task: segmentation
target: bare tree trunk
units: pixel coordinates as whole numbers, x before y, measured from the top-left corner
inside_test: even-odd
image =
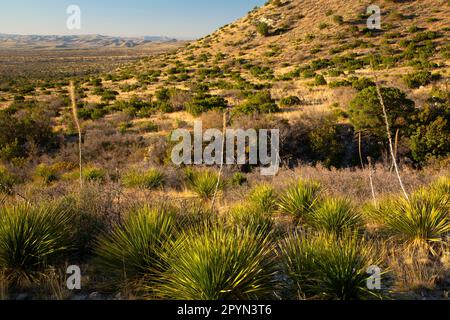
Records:
[[[407,200],[409,201],[409,197],[407,193],[400,175],[400,173],[396,158],[396,155],[394,149],[389,121],[386,107],[384,103],[384,100],[382,96],[380,87],[377,80],[376,81],[376,88],[379,99],[382,107],[384,120],[385,120],[386,130],[388,138],[389,145],[391,157],[392,157],[393,163],[399,183],[404,194]]]
[[[79,157],[79,173],[80,193],[81,193],[83,186],[83,177],[82,156],[82,133],[80,123],[78,117],[77,111],[76,98],[74,82],[70,81],[69,87],[69,91],[71,100],[72,114],[73,112],[74,121],[76,125],[78,133],[78,137]]]
[[[211,207],[213,211],[214,209],[216,199],[222,176],[224,163],[225,148],[226,142],[226,133],[228,121],[228,111],[225,111],[223,115],[223,132],[222,137],[223,139],[222,144],[221,157],[221,161],[219,173],[217,183],[215,189],[214,195],[213,197]]]

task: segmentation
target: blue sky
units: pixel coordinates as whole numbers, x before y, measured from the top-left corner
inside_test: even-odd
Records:
[[[128,36],[161,35],[182,38],[194,38],[206,35],[220,27],[244,15],[254,7],[263,5],[267,0],[129,0],[123,1],[113,0],[0,0],[0,33],[19,34],[98,34]],[[72,4],[81,7],[81,30],[68,30],[65,25],[69,16],[66,12],[67,7]]]

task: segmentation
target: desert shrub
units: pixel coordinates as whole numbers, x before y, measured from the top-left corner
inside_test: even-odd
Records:
[[[41,164],[36,167],[35,172],[35,176],[42,180],[45,184],[48,184],[53,182],[57,180],[59,176],[58,168],[54,166],[45,164]]]
[[[231,184],[234,186],[240,186],[244,185],[248,181],[246,176],[242,173],[241,172],[237,172],[235,173],[234,173],[231,179]]]
[[[268,235],[241,228],[231,229],[219,225],[213,226],[208,226],[200,229],[196,228],[189,230],[166,251],[166,261],[170,267],[163,276],[158,291],[163,298],[182,300],[222,300],[245,299],[258,299],[270,297],[273,291],[274,279],[274,261],[273,250]]]
[[[87,181],[92,182],[96,181],[97,182],[102,182],[105,180],[106,176],[106,171],[101,168],[96,167],[92,166],[87,166],[89,167],[83,168],[83,178]]]
[[[185,172],[185,181],[188,188],[194,192],[201,198],[205,200],[212,199],[216,190],[217,184],[219,192],[225,188],[225,182],[221,179],[218,185],[219,178],[218,174],[211,170],[197,170],[187,169]]]
[[[403,79],[405,83],[408,87],[412,89],[427,85],[427,84],[431,83],[432,79],[432,77],[431,72],[427,71],[418,71],[420,72],[413,73],[406,75]]]
[[[301,99],[296,96],[291,96],[281,99],[280,104],[282,107],[286,107],[293,106],[301,104]]]
[[[374,87],[375,85],[375,83],[370,79],[364,77],[362,78],[357,78],[352,81],[352,83],[351,83],[353,88],[359,91],[361,91],[369,87]]]
[[[327,82],[324,76],[322,75],[317,75],[315,76],[314,85],[318,86],[327,85]]]
[[[444,158],[450,153],[450,147],[447,142],[450,131],[450,109],[448,106],[449,99],[445,96],[441,97],[436,96],[430,98],[430,101],[415,115],[413,125],[413,131],[410,140],[410,147],[413,159],[420,165],[424,165],[428,162],[432,160]]]
[[[338,15],[334,15],[333,18],[333,20],[336,24],[341,25],[344,23],[344,18],[342,16]]]
[[[227,108],[227,103],[225,99],[219,96],[214,96],[209,94],[203,93],[199,93],[193,97],[191,101],[187,104],[186,109],[188,112],[195,116],[198,116],[205,112],[212,110],[222,110]]]
[[[385,124],[383,116],[382,107],[378,96],[376,87],[371,86],[363,90],[351,101],[349,109],[350,119],[356,130],[368,133],[385,140],[386,136]],[[396,88],[381,88],[381,94],[383,98],[391,127],[394,130],[403,128],[407,125],[415,111],[415,106],[414,102],[408,99],[405,93]]]
[[[293,289],[301,292],[296,293],[309,298],[348,300],[357,300],[369,297],[374,294],[367,289],[367,280],[369,276],[366,272],[370,266],[380,264],[374,259],[375,253],[374,248],[364,240],[350,235],[338,238],[328,235],[305,236],[298,234],[294,234],[287,237],[280,245],[282,261],[287,274],[293,285]]]
[[[272,219],[271,211],[265,211],[260,207],[254,204],[250,203],[251,204],[239,204],[232,207],[229,211],[227,215],[227,219],[231,226],[237,226],[251,230],[257,233],[263,233],[268,234],[272,230],[274,223]]]
[[[363,225],[361,216],[356,211],[352,203],[348,199],[331,198],[327,198],[318,206],[308,214],[307,221],[317,229],[323,232],[333,234],[337,236],[351,232],[356,231]]]
[[[16,113],[12,110],[0,110],[0,149],[6,160],[12,160],[12,158],[25,157],[34,149],[40,152],[47,151],[57,146],[58,140],[53,130],[52,117],[51,111],[40,105],[27,107],[24,107],[21,111]]]
[[[279,108],[272,97],[269,91],[258,92],[250,95],[244,103],[234,108],[233,111],[234,114],[244,114],[263,113],[261,114],[267,113],[271,113],[278,112]]]
[[[293,217],[296,222],[305,221],[306,216],[317,206],[320,200],[320,192],[322,188],[319,183],[312,181],[305,181],[301,180],[296,183],[288,187],[280,196],[277,205],[278,203],[279,212]]]
[[[259,34],[265,37],[269,36],[270,34],[270,26],[265,22],[260,21],[256,23],[256,29]]]
[[[18,179],[14,174],[10,173],[8,169],[2,166],[0,166],[0,194],[10,194],[14,185],[18,183]]]
[[[141,281],[153,282],[159,273],[163,271],[163,263],[161,260],[162,251],[167,242],[173,240],[175,229],[174,215],[171,211],[153,209],[147,206],[130,213],[127,219],[121,224],[116,226],[111,232],[103,234],[98,238],[95,249],[95,265],[101,272],[110,277],[118,285],[124,285],[131,284],[137,287]]]
[[[368,209],[368,214],[383,225],[384,231],[396,239],[406,242],[414,246],[430,245],[442,242],[450,231],[450,218],[448,213],[449,203],[448,197],[422,189],[412,195],[408,201],[406,198],[390,198],[386,199],[381,203]]]
[[[155,189],[164,186],[164,176],[159,170],[155,169],[151,169],[144,172],[140,172],[135,170],[131,170],[124,175],[122,181],[125,186],[131,188]]]
[[[247,198],[248,202],[266,214],[271,214],[276,210],[277,204],[277,195],[274,189],[271,185],[266,184],[262,184],[253,188],[250,192]]]
[[[0,267],[7,276],[8,280],[15,285],[22,286],[26,286],[32,283],[48,268],[62,262],[70,247],[71,232],[71,218],[65,209],[59,206],[53,204],[37,205],[36,206],[20,205],[12,207],[2,207],[0,210]]]

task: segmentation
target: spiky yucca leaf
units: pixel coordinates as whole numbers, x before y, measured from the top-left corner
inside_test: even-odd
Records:
[[[199,197],[205,200],[212,199],[214,196],[219,178],[218,174],[210,170],[202,170],[198,171],[189,169],[185,173],[186,183],[189,189],[196,193]],[[221,180],[219,183],[219,190],[223,190],[226,184]]]
[[[363,224],[360,214],[358,214],[350,201],[346,199],[332,198],[327,198],[320,205],[308,214],[308,221],[316,228],[324,232],[340,235],[349,231],[357,231]]]
[[[155,169],[149,169],[149,170],[142,172],[137,171],[133,170],[124,175],[122,181],[126,187],[134,188],[151,189],[156,189],[162,187],[164,184],[164,176],[159,170]]]
[[[293,234],[287,237],[280,245],[281,258],[287,274],[300,292],[308,298],[317,298],[347,300],[361,299],[374,294],[367,289],[368,270],[370,266],[381,263],[373,258],[375,253],[374,248],[362,239],[350,234],[338,238],[330,234],[306,235]]]
[[[271,231],[273,227],[273,222],[271,214],[264,212],[260,206],[253,204],[238,204],[230,209],[228,216],[228,221],[234,226],[238,226],[251,229],[257,232],[267,233]]]
[[[225,300],[262,298],[270,296],[273,290],[274,272],[274,259],[272,246],[267,235],[243,228],[229,229],[220,224],[213,226],[207,226],[200,229],[190,229],[185,235],[166,250],[166,262],[170,267],[162,278],[161,284],[158,290],[161,296],[165,298],[180,300]]]
[[[38,278],[40,274],[47,267],[53,264],[62,262],[64,258],[64,254],[68,252],[72,233],[71,226],[72,220],[67,211],[60,206],[51,204],[37,206],[21,205],[13,207],[5,207],[0,210],[0,268],[4,270],[10,280],[16,285],[28,285]]]
[[[276,204],[277,196],[275,191],[273,187],[266,184],[262,184],[255,187],[250,193],[248,197],[249,202],[256,206],[262,211],[268,213],[266,214],[271,214],[276,208]]]
[[[372,209],[371,215],[380,221],[388,233],[397,238],[413,244],[423,245],[425,243],[432,243],[441,242],[450,232],[450,219],[448,214],[449,200],[447,197],[422,189],[412,195],[409,201],[403,197],[395,199],[388,199],[376,207]]]
[[[313,210],[319,201],[321,186],[319,183],[311,181],[306,181],[300,180],[295,184],[290,186],[280,198],[278,202],[279,211],[284,214],[290,215],[298,222],[305,218],[305,216]]]
[[[118,226],[110,233],[102,235],[97,241],[95,252],[96,257],[95,263],[101,272],[112,277],[120,284],[126,284],[146,277],[151,281],[154,275],[161,271],[160,251],[167,241],[171,240],[174,234],[175,226],[173,213],[155,209],[146,206],[130,214],[128,218],[123,224]]]

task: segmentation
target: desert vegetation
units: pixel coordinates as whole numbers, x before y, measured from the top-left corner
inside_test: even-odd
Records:
[[[28,52],[25,64],[10,63],[18,56],[10,50],[0,51],[0,299],[189,299],[222,300],[247,299],[448,299],[450,272],[449,248],[450,226],[450,112],[448,40],[448,1],[438,1],[443,10],[435,13],[436,1],[383,1],[383,28],[375,31],[366,28],[366,9],[370,1],[350,1],[344,4],[331,0],[277,0],[251,11],[248,15],[199,40],[170,46],[155,54],[136,49],[132,56],[122,57],[123,51],[93,54],[82,64],[76,51]],[[169,138],[175,129],[186,129],[193,134],[194,120],[202,120],[203,129],[280,129],[280,169],[275,177],[263,177],[256,165],[174,165],[170,156],[175,143]],[[70,292],[66,287],[66,268],[72,264],[82,267],[82,290]],[[381,271],[381,290],[366,286],[375,267]]]

